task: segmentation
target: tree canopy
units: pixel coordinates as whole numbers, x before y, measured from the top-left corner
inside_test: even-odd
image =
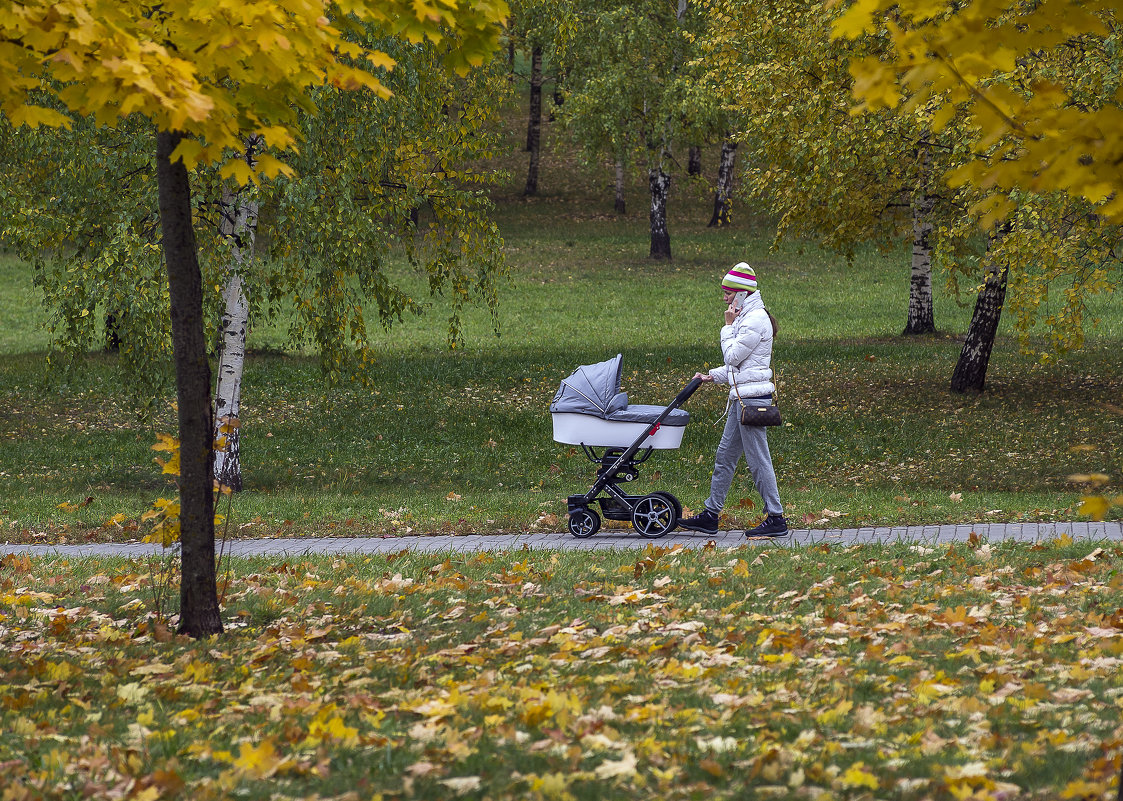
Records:
[[[1093,204],[1097,214],[1115,223],[1123,223],[1123,119],[1120,60],[1115,39],[1117,3],[1110,0],[1049,0],[1028,4],[1011,0],[952,2],[925,0],[856,0],[833,25],[836,38],[853,38],[884,28],[892,51],[886,56],[870,56],[852,63],[855,95],[864,109],[935,106],[934,127],[938,130],[963,108],[972,121],[970,140],[981,157],[961,165],[948,176],[952,184],[1002,190],[989,195],[980,209],[987,224],[1015,208],[1007,193],[1018,190],[1046,193],[1058,190]]]
[[[390,94],[378,72],[394,67],[394,60],[362,37],[373,28],[383,36],[410,43],[451,41],[444,52],[445,64],[460,71],[480,62],[493,50],[508,9],[502,0],[427,2],[344,0],[336,5],[319,0],[166,0],[150,3],[133,0],[72,0],[60,3],[37,0],[0,7],[0,113],[18,126],[69,126],[68,112],[110,127],[137,115],[155,128],[155,168],[162,248],[166,270],[176,381],[180,445],[181,545],[182,562],[180,630],[197,637],[222,631],[214,566],[213,425],[211,386],[203,313],[204,295],[193,217],[191,171],[198,166],[221,164],[220,175],[241,184],[261,173],[270,178],[294,172],[268,151],[249,161],[241,156],[247,137],[255,136],[277,151],[295,150],[301,115],[315,113],[315,93],[328,86],[346,90],[364,89],[384,98]]]
[[[42,98],[56,96],[71,111],[110,126],[134,113],[147,117],[157,129],[183,132],[174,156],[190,168],[199,163],[225,163],[224,174],[244,181],[251,177],[249,164],[230,155],[239,152],[247,133],[260,133],[270,148],[294,148],[299,113],[314,108],[310,88],[326,84],[345,89],[366,88],[384,97],[390,94],[377,72],[394,67],[394,60],[381,51],[361,45],[346,34],[361,21],[378,27],[384,34],[414,43],[453,36],[456,46],[446,49],[447,64],[460,71],[479,64],[494,49],[506,10],[503,0],[432,2],[405,0],[343,0],[335,8],[322,0],[176,0],[170,3],[139,0],[33,0],[0,8],[0,110],[13,124],[69,126],[69,116]],[[256,162],[261,173],[274,176],[287,168],[267,152]]]

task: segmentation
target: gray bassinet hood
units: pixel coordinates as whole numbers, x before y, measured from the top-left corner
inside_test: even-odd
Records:
[[[618,354],[614,358],[594,364],[580,366],[570,376],[563,380],[550,406],[551,413],[568,413],[589,414],[604,418],[613,412],[628,405],[627,393],[620,392],[622,361],[622,354]]]

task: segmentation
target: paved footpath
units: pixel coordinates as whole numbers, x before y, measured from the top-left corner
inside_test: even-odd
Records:
[[[720,548],[754,545],[804,546],[821,543],[845,545],[868,543],[910,543],[932,545],[968,541],[972,534],[993,544],[1002,541],[1043,542],[1065,536],[1084,541],[1123,541],[1123,522],[1058,522],[1011,524],[1002,523],[842,529],[793,529],[791,536],[778,539],[758,538],[746,539],[740,530],[719,532],[714,536],[679,530],[656,540],[645,539],[630,530],[603,531],[588,539],[577,539],[567,533],[541,533],[437,536],[244,539],[230,541],[225,545],[226,552],[235,557],[291,557],[309,554],[394,553],[404,550],[435,553],[515,550],[524,548],[550,550],[592,550],[642,548],[648,544],[667,546],[703,547],[711,543]],[[0,555],[15,553],[46,556],[86,557],[125,556],[143,557],[160,551],[159,546],[146,544],[16,545],[0,544]]]

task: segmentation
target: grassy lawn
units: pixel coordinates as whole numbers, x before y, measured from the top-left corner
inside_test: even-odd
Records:
[[[1020,353],[1008,325],[1000,332],[984,396],[958,396],[946,390],[972,310],[937,290],[937,337],[902,339],[908,278],[906,252],[859,251],[853,263],[807,246],[771,251],[768,225],[740,208],[730,230],[708,230],[710,192],[702,182],[681,180],[672,192],[672,262],[649,261],[644,184],[633,175],[631,214],[612,216],[610,172],[582,167],[548,134],[539,198],[522,199],[522,154],[510,157],[511,180],[494,193],[512,273],[502,292],[498,337],[485,310],[471,310],[466,319],[467,347],[449,352],[442,313],[436,311],[375,335],[382,355],[368,386],[324,387],[313,355],[285,348],[282,321],[254,327],[243,396],[243,462],[247,491],[237,497],[230,523],[233,535],[385,534],[562,528],[567,495],[589,488],[594,472],[579,450],[553,443],[547,407],[561,379],[579,365],[624,353],[625,388],[635,403],[667,403],[696,370],[716,363],[721,307],[717,281],[731,263],[745,258],[758,268],[764,298],[782,325],[775,356],[787,425],[770,436],[783,501],[798,526],[881,525],[1072,519],[1081,491],[1066,480],[1073,473],[1123,474],[1123,459],[1116,447],[1123,433],[1123,317],[1116,304],[1102,303],[1086,349],[1048,366]],[[90,353],[82,371],[65,376],[45,361],[46,335],[28,269],[11,257],[0,260],[0,536],[0,540],[46,542],[136,538],[136,520],[156,496],[171,492],[149,449],[157,433],[174,431],[170,397],[149,417],[136,411],[111,356]],[[692,415],[682,448],[652,457],[634,491],[669,490],[695,511],[706,496],[725,392],[705,387],[686,406]],[[759,517],[759,502],[745,473],[730,495],[725,525],[743,528]],[[421,285],[404,264],[396,268],[403,283]],[[125,523],[105,525],[120,512]]]
[[[582,553],[523,552],[235,561],[222,582],[227,634],[201,643],[175,637],[155,614],[150,566],[136,562],[5,557],[0,565],[0,653],[0,753],[5,799],[410,799],[746,799],[1109,799],[1120,766],[1123,634],[1121,548],[1064,539],[1039,545],[966,543],[938,550],[909,545],[600,552],[594,565]]]

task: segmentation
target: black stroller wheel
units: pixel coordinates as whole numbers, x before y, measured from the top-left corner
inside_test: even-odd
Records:
[[[645,496],[638,501],[633,509],[632,520],[634,529],[645,538],[658,538],[664,536],[676,527],[678,519],[675,508],[667,494],[657,492]]]
[[[674,513],[676,525],[677,528],[677,521],[682,518],[682,506],[678,499],[672,493],[665,491],[657,491],[650,494],[662,496],[671,503]]]
[[[601,523],[600,516],[594,511],[586,508],[576,510],[570,513],[569,517],[568,526],[570,532],[574,537],[581,538],[587,538],[596,534],[600,527]]]

